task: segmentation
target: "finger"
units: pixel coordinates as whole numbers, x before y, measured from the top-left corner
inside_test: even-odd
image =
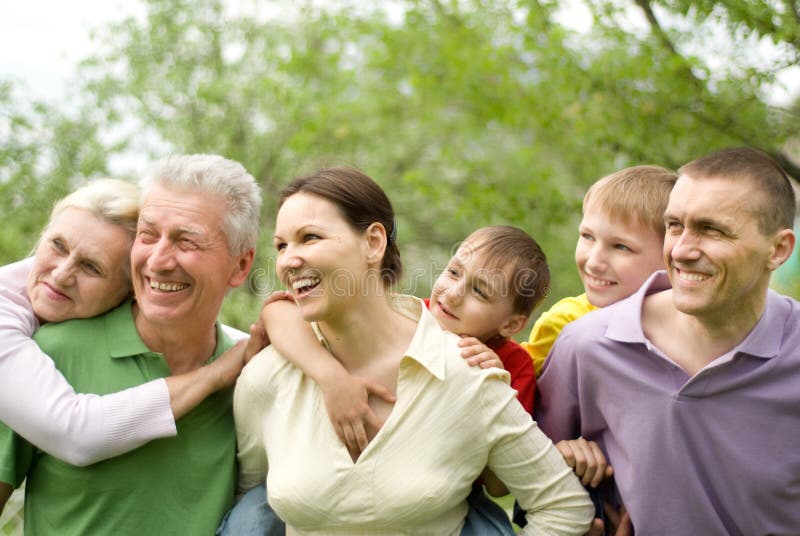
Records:
[[[357,439],[353,431],[351,426],[346,425],[342,427],[345,437],[345,444],[351,451],[360,452]]]
[[[569,441],[562,440],[555,444],[557,449],[560,453],[569,467],[574,467],[575,463],[575,458]]]
[[[367,448],[368,442],[368,438],[363,423],[358,421],[353,424],[354,435],[359,452],[361,452]]]
[[[458,342],[458,346],[463,347],[479,345],[484,344],[480,340],[475,337],[463,334],[459,336],[462,338]]]
[[[392,403],[396,401],[396,396],[386,387],[380,383],[368,380],[364,380],[364,385],[367,391],[372,394],[379,397],[387,402]]]
[[[293,296],[287,291],[282,290],[278,290],[271,293],[262,303],[262,308],[272,303],[283,300],[294,301]]]
[[[605,478],[607,465],[605,457],[599,447],[594,441],[589,444],[590,451],[594,459],[593,475],[589,484],[593,487],[597,487],[602,481]]]

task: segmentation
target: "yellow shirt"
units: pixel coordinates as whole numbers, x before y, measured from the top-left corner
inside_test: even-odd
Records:
[[[565,325],[598,308],[588,301],[586,293],[578,296],[565,298],[556,303],[547,311],[541,314],[533,326],[528,342],[521,343],[522,347],[530,354],[534,364],[536,378],[540,375],[542,367],[556,339]]]
[[[594,512],[587,494],[553,445],[516,400],[505,371],[468,366],[460,356],[456,335],[444,332],[418,298],[400,295],[393,300],[394,309],[419,323],[399,368],[396,403],[386,422],[355,463],[332,429],[319,386],[270,347],[260,353],[246,366],[237,384],[234,403],[240,462],[240,489],[245,490],[267,480],[269,504],[287,524],[287,534],[370,535],[420,534],[443,536],[460,534],[467,508],[466,498],[475,479],[487,465],[504,482],[527,512],[528,524],[522,534],[585,534]]]

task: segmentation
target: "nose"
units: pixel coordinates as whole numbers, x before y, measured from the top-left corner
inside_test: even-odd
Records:
[[[607,261],[608,263],[607,255],[603,248],[597,245],[589,249],[586,259],[585,268],[590,272],[598,275],[604,272],[607,267]]]
[[[167,238],[161,238],[158,242],[151,246],[147,259],[147,265],[148,269],[155,273],[162,272],[168,272],[172,270],[176,267],[176,262],[174,252],[174,246]]]
[[[440,295],[441,295],[443,301],[449,305],[455,306],[461,303],[465,290],[465,283],[462,279],[455,281],[446,278],[442,278],[441,289]]]
[[[302,265],[302,260],[298,254],[297,250],[291,246],[287,245],[278,255],[276,261],[276,272],[280,279],[281,277],[288,274],[288,273],[301,267]]]
[[[665,250],[672,259],[679,261],[693,261],[699,259],[700,255],[698,237],[688,229],[684,229],[679,236],[667,236],[665,242]]]
[[[66,257],[59,261],[52,271],[52,275],[54,282],[61,286],[67,286],[74,283],[75,269],[75,261],[70,257]]]

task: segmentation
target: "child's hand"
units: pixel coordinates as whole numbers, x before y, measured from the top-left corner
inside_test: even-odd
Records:
[[[613,473],[613,469],[607,462],[599,446],[593,441],[587,441],[581,437],[575,440],[563,440],[558,442],[556,446],[569,466],[572,467],[577,476],[581,479],[581,483],[585,486],[597,487],[604,478],[610,477]]]
[[[249,330],[250,336],[245,348],[244,355],[244,361],[246,365],[253,357],[270,343],[268,336],[260,318],[257,324],[251,324]]]
[[[368,404],[368,398],[371,393],[391,403],[395,401],[395,396],[381,384],[341,371],[343,373],[328,377],[324,385],[320,385],[329,417],[338,436],[344,442],[351,454],[357,456],[368,446],[368,437],[367,430],[371,428],[376,434],[383,424],[382,420],[377,417]]]
[[[495,352],[478,339],[474,337],[462,336],[457,345],[462,348],[461,353],[462,358],[465,358],[470,366],[474,366],[478,365],[482,368],[494,367],[503,369],[504,367],[502,362]]]

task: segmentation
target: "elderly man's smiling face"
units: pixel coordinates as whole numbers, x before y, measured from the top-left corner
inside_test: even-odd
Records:
[[[145,197],[141,208],[136,237],[131,254],[132,280],[139,310],[146,321],[158,324],[178,325],[209,321],[216,318],[228,288],[240,285],[244,282],[252,262],[252,251],[241,256],[230,253],[228,241],[222,229],[223,216],[228,203],[221,196],[181,189],[158,186],[152,187]]]

